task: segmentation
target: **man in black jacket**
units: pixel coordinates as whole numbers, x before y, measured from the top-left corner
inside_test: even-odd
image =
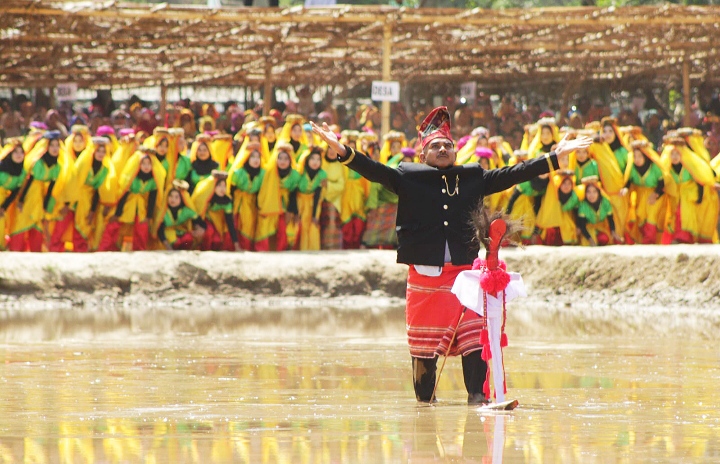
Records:
[[[432,402],[436,373],[436,363],[439,355],[461,355],[469,404],[488,402],[483,393],[483,383],[488,365],[481,359],[480,333],[486,322],[474,312],[467,312],[461,324],[457,325],[463,308],[450,290],[457,274],[470,268],[479,251],[479,245],[475,240],[470,214],[485,197],[559,168],[558,157],[566,157],[574,150],[588,147],[592,141],[585,137],[573,140],[563,139],[552,152],[514,166],[493,170],[485,170],[476,163],[455,166],[456,154],[450,131],[449,114],[444,106],[432,111],[422,123],[418,136],[421,143],[420,163],[401,163],[397,169],[390,168],[338,142],[336,135],[324,124],[322,128],[313,123],[313,131],[325,141],[341,162],[371,181],[379,183],[399,196],[396,224],[398,239],[397,262],[409,264],[406,316],[410,353],[412,358],[416,398],[422,402]]]

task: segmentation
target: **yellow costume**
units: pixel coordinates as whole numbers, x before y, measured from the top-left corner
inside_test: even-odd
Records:
[[[240,234],[239,239],[242,249],[251,250],[254,243],[258,218],[258,193],[263,183],[265,171],[262,167],[262,153],[261,156],[261,166],[255,170],[246,163],[254,150],[261,151],[263,147],[258,143],[250,143],[246,140],[243,144],[229,172],[228,187],[233,193],[233,211],[237,218],[238,226]]]
[[[562,244],[567,245],[573,245],[577,244],[576,226],[575,219],[575,211],[578,207],[580,202],[575,192],[572,188],[575,184],[574,174],[573,171],[560,171],[551,177],[536,219],[536,226],[541,229],[541,237],[546,244],[550,245],[557,244],[553,238],[548,236],[550,230],[555,229],[559,229]],[[567,178],[571,183],[571,192],[564,199],[564,203],[560,198],[561,194],[560,187]],[[551,234],[555,234],[554,230]]]
[[[118,179],[118,188],[117,199],[121,199],[127,194],[119,220],[122,223],[131,224],[136,221],[141,222],[151,218],[147,218],[148,202],[150,198],[149,192],[153,190],[159,190],[165,183],[166,171],[156,156],[149,155],[142,151],[136,151],[129,159]],[[141,160],[149,158],[152,164],[151,179],[143,182],[139,177]],[[162,195],[159,191],[156,196],[156,202],[155,211],[161,207],[163,200]]]
[[[0,150],[0,207],[2,210],[0,217],[0,250],[6,250],[6,234],[13,230],[17,212],[17,197],[27,177],[27,173],[24,168],[24,159],[18,163],[15,163],[12,158],[12,154],[16,148],[22,149],[22,139],[17,138],[13,139],[9,139],[5,146]]]
[[[214,160],[219,164],[219,169],[226,170],[232,163],[234,159],[232,135],[227,134],[218,134],[212,137],[212,141],[210,147],[210,151]]]
[[[288,143],[278,143],[267,165],[263,167],[265,171],[265,177],[258,193],[258,224],[255,238],[257,242],[265,241],[279,233],[284,240],[294,243],[294,227],[290,224],[286,224],[284,216],[287,211],[290,192],[296,189],[300,179],[300,174],[295,170],[296,162],[290,155],[290,169],[286,176],[281,179],[277,163],[279,151],[292,152],[292,147],[288,147]],[[258,250],[267,250],[267,244],[263,243],[262,245],[256,244]]]
[[[603,142],[595,142],[588,149],[588,154],[597,162],[599,177],[603,187],[604,191],[613,207],[613,213],[615,220],[617,234],[622,237],[625,232],[625,225],[627,218],[629,207],[629,202],[627,197],[621,195],[621,192],[629,178],[629,173],[630,163],[627,164],[625,173],[622,171],[615,155],[608,144]]]
[[[549,127],[552,133],[552,140],[550,144],[551,145],[557,144],[560,140],[559,129],[554,118],[542,118],[536,123],[537,129],[532,140],[527,149],[530,160],[544,153],[550,151],[547,146],[544,146],[541,140],[542,136],[542,129],[545,127]]]
[[[78,156],[85,150],[89,148],[92,144],[90,132],[88,127],[83,125],[73,125],[71,128],[70,135],[66,139],[65,144],[65,148],[67,152],[67,155],[71,162],[75,162]],[[74,140],[76,135],[80,135],[83,139],[83,147],[81,151],[76,152],[74,148]]]
[[[101,207],[110,207],[118,201],[117,195],[117,175],[110,154],[106,153],[102,161],[102,168],[97,172],[93,172],[94,157],[98,143],[95,143],[82,152],[75,163],[75,177],[73,182],[74,196],[77,202],[75,209],[75,228],[88,243],[89,250],[96,250],[98,246],[108,220]],[[99,202],[94,211],[92,211],[93,201],[97,191]],[[92,222],[86,221],[92,212],[93,216]],[[110,149],[110,143],[106,147]]]
[[[715,175],[709,163],[688,148],[683,139],[671,136],[663,151],[661,158],[663,164],[667,169],[669,173],[665,183],[666,191],[670,196],[670,219],[669,223],[675,240],[685,242],[698,241],[702,243],[710,243],[716,238],[718,215],[718,196],[713,192],[715,184]],[[680,170],[671,164],[671,153],[676,148],[680,153]],[[702,187],[702,199],[698,205],[699,194],[701,190]]]
[[[66,187],[73,177],[73,164],[69,158],[63,142],[59,141],[60,146],[58,155],[53,165],[48,165],[43,159],[48,151],[49,141],[46,137],[37,142],[32,151],[25,156],[24,168],[30,175],[19,200],[24,206],[17,216],[11,235],[20,234],[31,229],[43,231],[43,220],[53,221],[59,218],[61,209],[72,200]],[[52,184],[52,192],[47,191]],[[49,234],[49,230],[44,231]]]

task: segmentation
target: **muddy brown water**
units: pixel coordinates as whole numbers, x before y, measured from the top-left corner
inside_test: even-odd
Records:
[[[0,463],[473,463],[720,463],[720,415],[716,408],[720,378],[720,351],[715,343],[699,338],[650,333],[616,336],[567,327],[536,332],[509,325],[510,344],[505,353],[509,396],[520,401],[519,409],[505,414],[467,406],[459,360],[450,358],[440,381],[437,406],[418,406],[413,396],[402,308],[379,310],[306,309],[300,312],[267,308],[252,310],[138,309],[0,311],[0,396]]]

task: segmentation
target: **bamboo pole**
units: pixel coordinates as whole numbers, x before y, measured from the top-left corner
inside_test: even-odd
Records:
[[[382,66],[382,79],[387,82],[391,80],[391,68],[392,34],[392,26],[389,22],[384,25],[383,32],[383,43]],[[390,129],[390,102],[387,101],[382,102],[381,111],[382,116],[381,133],[384,135],[388,133]]]
[[[165,125],[166,110],[167,102],[167,87],[163,82],[160,87],[160,112],[159,110],[160,125],[163,126]]]
[[[462,24],[477,26],[600,26],[615,27],[621,24],[652,26],[683,25],[715,25],[718,7],[675,8],[676,14],[672,16],[650,17],[643,15],[657,12],[657,8],[638,9],[635,17],[630,13],[623,15],[625,9],[619,7],[616,14],[593,15],[595,11],[602,12],[600,8],[584,9],[573,7],[577,11],[567,10],[555,14],[548,14],[541,9],[515,10],[504,10],[505,17],[484,12],[482,17],[461,17],[463,10],[451,9],[444,15],[421,9],[398,14],[398,22],[402,24],[453,25]],[[83,9],[70,13],[59,8],[52,8],[0,7],[0,12],[5,15],[73,17],[166,21],[186,21],[201,20],[210,23],[224,22],[243,24],[251,20],[262,24],[307,22],[316,24],[361,23],[369,24],[384,20],[386,12],[380,9],[374,11],[369,9],[333,15],[334,9],[312,9],[318,11],[266,9],[264,13],[257,13],[240,8],[219,10],[220,13],[199,9],[195,12],[173,6],[161,11],[152,12],[148,9],[138,7],[101,10]]]
[[[690,64],[688,59],[684,59],[682,69],[683,87],[684,109],[684,124],[686,127],[691,125],[691,101],[690,70]]]
[[[268,116],[273,104],[273,98],[272,67],[272,63],[269,57],[268,58],[265,68],[264,92],[263,95],[263,116]]]

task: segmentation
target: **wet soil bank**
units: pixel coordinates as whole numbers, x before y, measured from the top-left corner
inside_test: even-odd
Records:
[[[407,267],[395,263],[395,252],[362,250],[349,252],[287,253],[225,253],[173,252],[70,254],[35,254],[1,253],[0,258],[0,308],[13,311],[73,308],[198,308],[206,311],[213,308],[252,308],[253,314],[280,308],[328,308],[353,310],[372,308],[376,311],[395,311],[403,305]],[[706,334],[720,328],[720,246],[647,246],[592,248],[558,248],[536,247],[502,252],[509,269],[521,273],[530,291],[530,298],[517,304],[520,309],[511,317],[531,333],[534,327],[562,323],[570,333],[600,321],[602,326],[589,329],[613,332],[616,324],[641,330],[651,324],[668,330],[680,323]]]
[[[404,328],[403,300],[407,267],[395,264],[393,252],[368,251],[353,253],[332,252],[314,253],[224,253],[174,252],[67,254],[0,253],[0,341],[54,340],[68,338],[104,338],[120,339],[133,336],[171,336],[186,334],[217,334],[249,336],[271,333],[293,336],[308,334],[334,334],[338,332],[360,336],[402,335]]]

